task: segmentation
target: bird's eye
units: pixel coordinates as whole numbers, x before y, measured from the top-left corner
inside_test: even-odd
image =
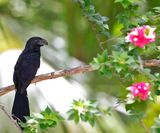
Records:
[[[39,43],[39,40],[35,40],[34,42],[35,44]]]

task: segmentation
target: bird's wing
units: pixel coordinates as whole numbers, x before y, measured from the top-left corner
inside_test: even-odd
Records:
[[[31,82],[32,80],[35,76],[38,69],[40,65],[40,57],[36,54],[27,54],[23,55],[23,53],[19,58],[15,66],[14,74],[13,79],[16,89],[22,91],[20,92],[24,92]]]

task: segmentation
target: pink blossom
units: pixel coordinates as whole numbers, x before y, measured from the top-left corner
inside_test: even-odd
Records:
[[[129,89],[131,92],[133,98],[139,97],[141,100],[145,101],[148,97],[150,90],[150,88],[149,83],[141,82],[140,83],[136,83],[129,87]]]
[[[134,44],[134,45],[139,47],[141,48],[145,48],[143,47],[147,44],[149,44],[155,41],[156,38],[155,31],[156,28],[153,28],[148,25],[143,25],[145,26],[135,28],[131,30],[130,34],[129,32],[125,39],[127,41],[125,42],[130,42]]]

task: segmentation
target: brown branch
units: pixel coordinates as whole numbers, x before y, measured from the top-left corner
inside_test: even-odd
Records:
[[[153,59],[151,60],[143,60],[143,66],[146,67],[160,66],[160,60]]]
[[[4,113],[11,121],[16,127],[18,129],[19,133],[23,133],[23,132],[17,122],[9,115],[7,111],[6,111],[4,106],[0,105],[0,108]]]
[[[72,75],[80,73],[88,72],[93,71],[93,68],[89,65],[85,65],[87,66],[81,66],[69,69],[66,69],[53,72],[45,74],[39,75],[34,78],[31,83],[35,83],[45,80],[52,79],[60,77]],[[0,88],[0,96],[4,95],[9,92],[15,89],[15,86],[13,85],[11,85],[6,87]]]
[[[93,71],[95,70],[89,65],[85,65],[87,66],[81,66],[69,69],[66,69],[53,72],[49,73],[36,76],[32,81],[32,83],[35,83],[45,80],[57,78],[65,76],[68,76],[81,73]],[[147,67],[160,66],[160,60],[152,59],[154,60],[142,60],[144,61],[142,63],[144,67]],[[4,95],[9,92],[15,89],[14,85],[11,85],[6,87],[0,88],[0,96]]]

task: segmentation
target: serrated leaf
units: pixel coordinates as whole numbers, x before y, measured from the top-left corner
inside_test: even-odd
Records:
[[[150,74],[151,70],[148,68],[144,68],[143,71],[145,74]]]
[[[26,128],[28,126],[27,123],[20,122],[19,125],[20,123],[21,127]]]
[[[154,7],[153,10],[154,8],[155,12],[160,13],[160,7]]]
[[[107,23],[106,25],[105,23],[104,28],[109,29],[109,27]]]
[[[111,72],[108,68],[109,67],[104,65],[100,67],[99,71],[101,75],[105,75],[110,76]]]
[[[100,64],[97,64],[93,62],[91,63],[90,64],[94,70],[98,70],[100,68]]]
[[[93,58],[93,60],[95,64],[99,64],[100,63],[98,59],[99,58]]]
[[[74,113],[74,109],[71,109],[67,111],[67,114],[73,114]]]
[[[45,110],[41,112],[42,115],[49,114],[51,113],[51,109],[47,106]]]
[[[81,120],[86,122],[87,120],[86,116],[84,114],[80,114],[80,116]]]
[[[33,119],[33,117],[29,116],[24,116],[24,117],[26,120],[27,121],[31,119]]]
[[[74,120],[74,113],[73,113],[69,115],[68,120]]]
[[[117,64],[114,66],[116,71],[119,73],[122,71],[123,67]]]
[[[39,113],[33,113],[33,116],[39,119],[44,119],[43,115]]]
[[[158,95],[159,97],[160,93],[160,90],[158,90],[160,89],[156,90],[156,95]]]
[[[158,117],[155,121],[152,127],[151,128],[151,133],[159,133],[160,131],[160,118]]]
[[[93,119],[89,119],[89,124],[93,127],[95,124],[95,120]]]

